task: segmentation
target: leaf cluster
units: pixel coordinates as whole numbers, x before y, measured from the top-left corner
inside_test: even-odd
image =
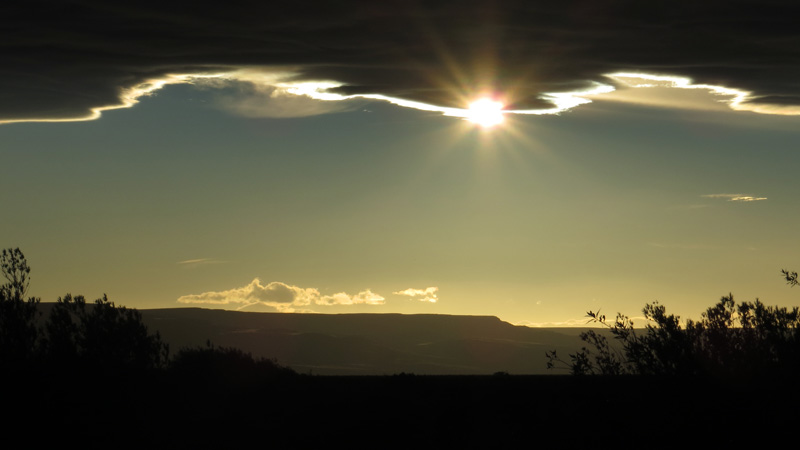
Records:
[[[791,272],[787,270],[783,269],[781,271],[784,276],[787,283],[788,284],[793,287],[798,285],[800,282],[798,279],[798,272]]]

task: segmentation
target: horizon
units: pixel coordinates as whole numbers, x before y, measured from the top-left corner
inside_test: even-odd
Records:
[[[212,18],[206,12],[123,4],[114,12],[85,1],[71,11],[12,4],[17,20],[0,46],[7,69],[0,74],[0,155],[5,165],[0,200],[7,214],[0,226],[3,248],[20,247],[33,270],[29,294],[50,303],[69,292],[93,300],[105,293],[118,305],[139,309],[195,307],[256,312],[489,315],[514,325],[537,327],[584,327],[588,310],[639,318],[645,304],[657,301],[682,319],[696,319],[723,296],[781,306],[798,305],[797,291],[790,289],[779,271],[800,269],[800,241],[793,239],[800,221],[800,95],[792,4],[766,11],[754,2],[721,11],[700,5],[694,11],[679,2],[670,16],[650,8],[550,6],[475,1],[458,8],[448,2],[362,9],[358,1],[333,10],[267,12],[254,2]]]

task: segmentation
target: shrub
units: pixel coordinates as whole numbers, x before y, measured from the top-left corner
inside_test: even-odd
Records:
[[[719,376],[738,379],[767,376],[788,376],[797,374],[800,363],[800,313],[797,307],[790,310],[784,307],[766,306],[758,300],[737,304],[729,294],[704,312],[700,321],[687,320],[683,326],[679,317],[667,313],[664,307],[656,302],[646,305],[643,311],[645,318],[650,321],[645,328],[636,329],[631,319],[619,313],[614,322],[608,323],[605,316],[591,310],[587,314],[591,321],[606,326],[609,334],[595,330],[586,331],[579,336],[587,345],[577,352],[569,355],[569,361],[562,360],[554,351],[546,353],[549,368],[564,368],[577,375],[593,374],[610,375],[623,375]]]
[[[269,379],[294,376],[296,372],[289,368],[281,366],[274,360],[262,358],[257,359],[239,349],[215,347],[209,342],[206,347],[188,348],[181,349],[170,362],[169,371],[187,381],[230,384],[239,386],[256,384]]]

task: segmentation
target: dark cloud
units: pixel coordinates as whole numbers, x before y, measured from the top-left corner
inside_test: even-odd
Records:
[[[329,79],[343,83],[340,92],[378,94],[446,106],[463,107],[463,96],[486,90],[499,90],[508,94],[512,109],[549,107],[539,94],[588,86],[590,81],[608,82],[601,74],[622,70],[691,76],[698,83],[716,84],[746,90],[782,105],[800,105],[800,34],[796,26],[800,5],[793,1],[532,1],[489,0],[427,1],[406,0],[314,2],[227,1],[214,4],[184,1],[135,2],[11,0],[0,5],[0,120],[35,118],[69,118],[89,115],[93,107],[118,104],[121,91],[167,73],[212,72],[222,67],[263,66],[296,68],[300,79]]]

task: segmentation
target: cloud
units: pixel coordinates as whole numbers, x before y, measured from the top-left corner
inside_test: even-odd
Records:
[[[428,287],[424,289],[418,289],[410,288],[400,291],[394,292],[395,295],[400,295],[407,296],[412,298],[423,302],[436,303],[438,300],[438,287]]]
[[[197,77],[253,71],[291,74],[290,83],[331,83],[324,94],[391,101],[408,107],[462,108],[478,94],[493,93],[502,96],[507,110],[537,114],[557,112],[590,101],[583,92],[596,92],[626,85],[605,75],[619,72],[668,76],[682,87],[701,87],[735,99],[734,107],[763,113],[800,114],[800,47],[795,22],[800,6],[792,2],[777,2],[765,7],[761,1],[743,0],[734,4],[688,0],[644,3],[632,0],[609,2],[531,2],[527,0],[442,0],[434,2],[387,0],[377,9],[372,1],[356,0],[314,4],[244,1],[223,9],[198,8],[187,2],[96,1],[68,2],[47,0],[36,2],[7,2],[2,5],[3,17],[11,18],[0,37],[0,122],[42,120],[89,120],[109,109],[134,105],[139,98],[169,84],[190,82]],[[236,96],[222,106],[241,114],[259,117],[288,117],[340,107],[284,97],[282,91],[251,87],[253,97]]]
[[[227,261],[223,261],[210,258],[201,258],[197,259],[192,259],[181,261],[176,263],[184,267],[195,267],[203,265],[224,263]]]
[[[220,305],[237,305],[240,309],[246,307],[254,305],[262,305],[272,307],[279,311],[286,312],[294,312],[301,308],[313,305],[327,306],[364,304],[371,305],[380,305],[384,303],[384,298],[368,289],[352,296],[343,292],[330,295],[322,295],[316,288],[303,288],[279,282],[271,282],[265,285],[256,277],[252,282],[243,287],[223,291],[207,292],[200,294],[185,295],[178,298],[179,303],[213,304]]]
[[[723,199],[727,199],[727,201],[736,202],[749,202],[767,200],[767,197],[756,197],[747,195],[739,194],[709,194],[701,196],[706,198]]]
[[[252,118],[280,118],[303,117],[360,109],[364,101],[348,100],[336,96],[338,101],[322,101],[311,96],[311,92],[298,91],[298,87],[290,81],[292,73],[272,72],[267,69],[259,71],[250,69],[225,73],[213,78],[196,79],[193,84],[206,89],[213,89],[216,105],[222,109],[241,116]],[[316,83],[323,90],[327,85],[323,83]]]
[[[737,197],[732,197],[729,201],[744,202],[748,202],[766,200],[768,199],[765,197],[740,196],[739,196],[735,196]]]

